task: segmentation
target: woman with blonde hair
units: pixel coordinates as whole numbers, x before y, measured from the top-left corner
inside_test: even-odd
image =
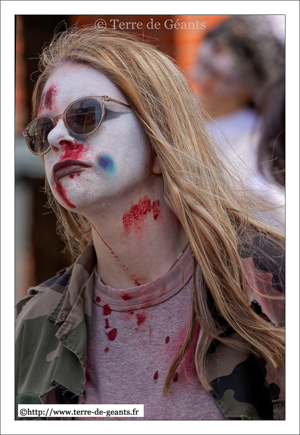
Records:
[[[43,52],[40,61],[41,72],[33,94],[33,120],[24,131],[29,150],[43,159],[46,175],[46,187],[51,205],[57,213],[59,230],[76,262],[55,277],[29,290],[29,296],[18,304],[16,367],[17,403],[144,404],[144,420],[175,420],[268,419],[284,418],[284,330],[284,281],[283,236],[279,231],[257,218],[262,206],[241,187],[237,189],[225,167],[217,157],[216,149],[205,129],[203,118],[183,76],[171,60],[151,46],[123,33],[86,27],[70,29],[57,36]]]

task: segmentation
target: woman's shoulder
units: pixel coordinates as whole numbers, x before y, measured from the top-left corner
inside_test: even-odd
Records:
[[[247,280],[246,287],[247,298],[253,309],[260,315],[277,326],[283,327],[285,318],[285,304],[284,300],[285,288],[285,253],[284,244],[274,237],[260,231],[254,229],[250,229],[241,234],[238,250],[240,256],[243,264]]]
[[[55,276],[44,282],[29,289],[26,297],[17,302],[16,306],[17,326],[23,323],[26,319],[32,319],[50,315],[62,298],[70,279],[71,275],[72,267],[70,267],[58,272]]]
[[[255,268],[262,271],[275,274],[277,278],[274,283],[277,291],[284,293],[284,287],[281,286],[284,284],[285,260],[285,249],[284,242],[264,232],[250,228],[242,233],[239,239],[238,250],[239,254],[242,259],[248,258],[252,258]],[[277,276],[279,272],[281,276]]]

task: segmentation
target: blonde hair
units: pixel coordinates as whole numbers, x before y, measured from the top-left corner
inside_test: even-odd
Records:
[[[172,378],[191,342],[197,321],[201,327],[196,351],[195,362],[199,378],[205,388],[211,389],[205,373],[206,355],[214,338],[235,348],[241,348],[241,342],[222,335],[224,328],[218,320],[218,315],[244,339],[243,349],[259,354],[276,367],[284,362],[284,332],[261,319],[250,307],[246,297],[247,278],[238,251],[239,240],[244,230],[250,227],[267,234],[275,240],[283,242],[283,235],[273,227],[256,219],[251,212],[254,206],[257,211],[262,205],[248,196],[242,187],[238,190],[233,188],[231,181],[232,177],[217,156],[216,147],[206,131],[204,118],[197,102],[191,92],[183,75],[169,57],[156,50],[152,45],[138,41],[134,36],[111,30],[100,31],[92,27],[73,28],[56,36],[50,45],[43,51],[40,61],[41,74],[37,81],[33,96],[33,117],[37,116],[38,108],[44,86],[49,77],[63,60],[86,63],[103,73],[119,88],[142,124],[159,159],[164,179],[164,191],[166,203],[179,219],[188,237],[194,256],[194,285],[189,328],[186,338],[171,366],[165,382],[164,391],[166,395]],[[91,238],[90,225],[84,217],[66,210],[55,200],[46,181],[50,202],[57,214],[60,227],[63,231],[68,247],[74,258],[82,251]],[[212,311],[211,300],[214,306]]]

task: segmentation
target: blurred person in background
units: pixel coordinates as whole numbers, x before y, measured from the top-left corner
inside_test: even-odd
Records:
[[[27,297],[19,302],[16,335],[16,403],[144,404],[146,420],[284,419],[284,234],[273,227],[255,218],[252,206],[264,210],[264,204],[232,186],[207,132],[203,117],[184,77],[172,61],[153,47],[123,33],[86,27],[63,32],[42,52],[40,63],[41,72],[33,94],[33,119],[24,131],[30,151],[43,160],[46,176],[46,190],[75,263],[51,279],[30,289]]]
[[[207,34],[199,49],[197,62],[192,72],[192,76],[200,85],[200,100],[206,111],[208,128],[217,143],[229,159],[231,173],[237,173],[247,185],[251,186],[257,173],[262,174],[260,167],[268,153],[263,152],[264,147],[269,147],[269,143],[264,143],[266,137],[261,137],[262,129],[268,129],[269,133],[271,126],[266,119],[270,116],[266,113],[272,107],[272,102],[268,106],[264,105],[265,89],[278,80],[284,70],[284,45],[274,31],[277,22],[269,16],[235,16],[225,21]],[[273,190],[273,185],[269,183],[267,188],[262,189],[259,194],[273,198],[273,193],[267,194],[265,190]],[[281,223],[282,212],[280,209],[278,215]],[[279,88],[280,95],[276,100],[284,98]],[[274,124],[274,132],[279,130]],[[276,92],[275,86],[272,98]],[[264,126],[265,121],[269,124]]]
[[[266,87],[262,96],[262,103],[261,107],[262,119],[262,127],[257,156],[257,171],[250,177],[249,186],[258,194],[271,204],[276,205],[275,212],[277,220],[272,219],[272,224],[284,230],[285,226],[285,77],[284,74]]]

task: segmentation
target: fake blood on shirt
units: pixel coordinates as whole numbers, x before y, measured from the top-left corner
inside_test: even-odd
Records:
[[[87,384],[84,395],[79,398],[79,403],[103,403],[144,404],[144,419],[148,420],[223,419],[223,415],[210,395],[202,388],[197,376],[194,360],[195,350],[199,328],[187,353],[173,375],[169,392],[167,398],[163,396],[164,381],[173,360],[183,343],[188,329],[192,289],[193,263],[190,247],[175,266],[167,273],[153,282],[128,289],[115,289],[103,284],[95,270],[94,279],[94,297],[91,334],[88,356]]]

